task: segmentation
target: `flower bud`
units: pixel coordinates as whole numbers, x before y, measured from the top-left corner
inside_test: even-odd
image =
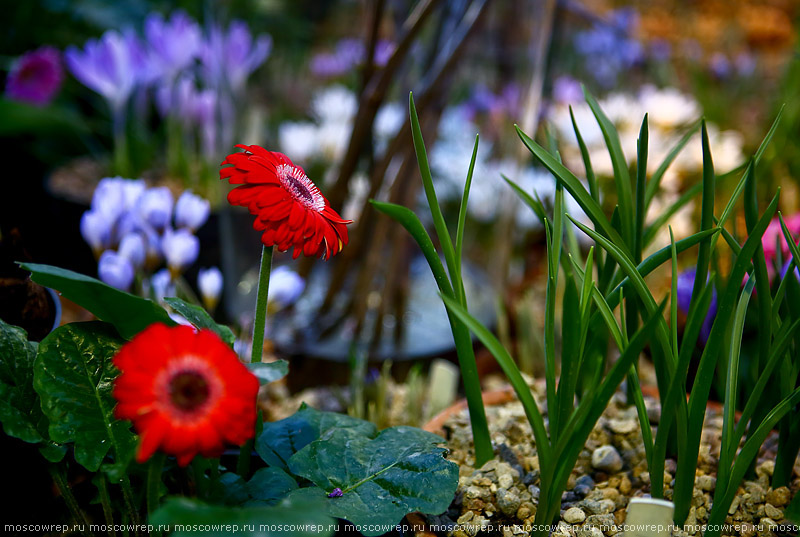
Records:
[[[210,209],[210,205],[209,201],[189,191],[185,191],[180,196],[175,206],[175,225],[179,228],[187,228],[192,231],[199,229],[206,221],[208,217]]]
[[[134,269],[129,260],[112,250],[106,250],[100,257],[98,264],[98,274],[101,280],[107,284],[116,288],[126,291],[131,287],[134,279]]]
[[[139,233],[129,233],[124,236],[120,242],[118,253],[129,261],[136,270],[137,270],[143,267],[146,256],[146,248],[145,241]]]
[[[273,271],[270,277],[268,296],[269,302],[281,307],[285,307],[294,303],[302,293],[305,287],[305,280],[286,266],[280,266]]]
[[[204,269],[200,269],[198,273],[198,278],[197,282],[203,302],[207,310],[213,311],[217,304],[221,294],[223,285],[223,277],[221,271],[216,267]]]
[[[145,191],[138,200],[137,211],[140,217],[147,223],[155,228],[160,230],[165,228],[169,223],[172,217],[173,203],[173,195],[167,187],[155,187]]]
[[[165,232],[161,242],[163,255],[174,278],[179,275],[187,268],[196,261],[199,253],[199,240],[192,233],[185,229],[181,229],[174,231],[168,228]]]
[[[90,210],[83,213],[80,223],[80,231],[83,238],[90,246],[95,254],[95,257],[99,257],[104,250],[110,246],[111,238],[111,230],[113,222],[104,214],[95,210]]]
[[[154,274],[150,279],[150,287],[152,296],[156,301],[161,302],[166,297],[175,295],[174,285],[172,283],[172,278],[168,269],[162,269]]]

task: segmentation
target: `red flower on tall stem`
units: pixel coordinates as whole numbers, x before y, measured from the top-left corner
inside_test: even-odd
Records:
[[[245,207],[256,217],[253,228],[262,232],[262,243],[266,246],[276,246],[281,252],[293,248],[293,257],[297,258],[301,252],[307,257],[318,256],[328,259],[339,252],[348,241],[347,224],[353,222],[341,218],[330,206],[328,201],[300,167],[293,164],[291,160],[281,153],[268,151],[259,146],[236,145],[246,151],[228,155],[221,165],[232,165],[220,170],[220,177],[238,186],[228,194],[228,203]]]
[[[178,465],[185,466],[198,454],[208,457],[220,457],[226,444],[241,445],[255,435],[256,399],[259,386],[258,380],[239,360],[235,353],[214,333],[208,330],[197,331],[188,326],[167,327],[163,324],[153,324],[136,336],[117,353],[113,362],[121,372],[115,382],[112,395],[119,401],[114,413],[117,418],[131,420],[140,438],[136,459],[141,463],[150,458],[157,449],[177,457]]]

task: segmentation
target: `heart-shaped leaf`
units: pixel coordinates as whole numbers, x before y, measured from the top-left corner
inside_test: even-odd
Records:
[[[0,421],[6,434],[29,443],[37,443],[45,440],[38,429],[39,422],[43,419],[38,396],[33,388],[33,366],[37,350],[37,343],[28,341],[26,332],[21,328],[7,324],[0,319]]]
[[[173,537],[199,536],[208,537],[216,536],[225,537],[232,535],[268,537],[274,536],[293,537],[325,537],[332,535],[337,525],[333,519],[325,513],[321,506],[322,502],[308,499],[287,499],[274,506],[233,507],[209,505],[196,500],[185,498],[171,498],[149,518],[149,523],[155,525],[169,525],[173,531],[169,534]]]
[[[279,468],[274,467],[260,468],[247,483],[246,489],[250,498],[260,503],[265,503],[272,506],[285,497],[292,491],[298,488],[297,484],[294,478]]]
[[[319,438],[328,431],[333,429],[354,431],[363,436],[374,437],[377,431],[375,425],[365,421],[342,414],[330,412],[323,412],[304,406],[293,415],[280,421],[265,424],[261,433],[256,439],[255,448],[258,453],[268,465],[288,469],[288,460],[298,451]]]
[[[34,386],[40,397],[42,410],[50,422],[49,433],[52,440],[59,443],[75,442],[75,460],[91,471],[97,471],[107,453],[113,447],[116,461],[130,461],[135,444],[135,438],[131,431],[129,422],[115,419],[113,413],[115,402],[111,394],[113,381],[118,373],[111,360],[123,343],[113,326],[102,322],[72,323],[61,327],[50,334],[41,342],[34,366]]]
[[[440,514],[448,508],[453,499],[458,481],[458,466],[442,457],[446,450],[438,446],[442,441],[441,437],[412,427],[401,426],[387,429],[373,438],[352,430],[332,430],[296,453],[289,461],[290,472],[313,482],[327,494],[338,488],[344,493],[339,497],[324,498],[328,514],[351,521],[362,534],[369,536],[386,533],[408,513],[418,511],[429,514]],[[290,494],[290,498],[319,495],[313,488]]]
[[[22,263],[22,268],[31,272],[32,280],[39,284],[59,291],[63,296],[88,310],[99,319],[112,324],[123,338],[129,339],[152,323],[161,322],[171,326],[175,324],[164,309],[150,300],[144,299],[114,288],[94,278],[64,269],[47,265]]]
[[[200,329],[208,329],[216,333],[228,346],[233,347],[235,339],[234,334],[228,326],[217,324],[210,315],[202,307],[191,304],[177,297],[167,297],[164,300],[170,307],[196,327]]]

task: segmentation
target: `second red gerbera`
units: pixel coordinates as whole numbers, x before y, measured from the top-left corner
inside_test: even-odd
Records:
[[[117,418],[131,420],[141,439],[136,458],[139,463],[146,461],[157,449],[177,457],[178,465],[185,466],[198,454],[209,457],[220,457],[226,444],[241,445],[255,435],[256,399],[259,386],[258,380],[239,360],[235,353],[217,336],[209,330],[196,331],[188,326],[169,327],[155,323],[136,336],[118,352],[113,362],[121,372],[114,385],[113,395],[118,402],[115,412]]]
[[[308,257],[320,256],[327,259],[337,254],[348,241],[347,225],[353,221],[342,219],[330,206],[328,201],[300,167],[293,164],[291,160],[281,153],[268,151],[259,146],[236,145],[246,152],[230,154],[221,165],[233,165],[220,170],[220,177],[238,186],[228,194],[228,203],[245,207],[256,217],[253,228],[262,232],[262,243],[266,246],[276,246],[281,252],[293,248],[293,257],[297,258],[301,252]]]

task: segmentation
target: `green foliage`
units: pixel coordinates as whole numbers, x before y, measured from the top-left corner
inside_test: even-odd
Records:
[[[112,448],[115,461],[123,464],[132,459],[135,441],[128,422],[115,419],[113,413],[115,402],[111,394],[113,381],[117,374],[111,359],[123,343],[111,325],[99,322],[68,324],[55,330],[41,342],[34,366],[33,385],[41,398],[41,409],[50,421],[49,434],[55,443],[74,443],[76,461],[91,471],[97,471],[105,457]]]
[[[6,434],[29,443],[38,443],[45,440],[39,430],[40,423],[45,419],[41,411],[38,396],[33,388],[33,366],[37,351],[37,343],[27,341],[27,334],[23,329],[7,324],[0,320],[0,421]]]
[[[28,263],[22,263],[21,267],[31,272],[32,280],[39,284],[59,291],[63,296],[88,310],[101,320],[112,324],[123,338],[129,339],[151,324],[159,322],[172,326],[176,323],[171,319],[165,310],[153,302],[116,289],[96,279],[64,269],[47,265]]]
[[[288,374],[288,362],[285,360],[275,360],[277,361],[267,363],[261,362],[245,364],[251,372],[259,379],[259,381],[262,385],[277,381],[284,377]]]
[[[241,508],[211,505],[192,499],[175,497],[167,500],[163,506],[150,517],[149,522],[154,525],[183,525],[187,528],[171,532],[172,537],[209,536],[225,537],[234,534],[238,535],[261,536],[326,537],[333,534],[335,526],[334,520],[321,509],[321,501],[314,501],[308,498],[298,499],[288,498],[275,506],[254,506]]]
[[[438,202],[428,161],[427,154],[412,93],[408,95],[412,135],[424,189],[440,246],[444,256],[448,271],[444,267],[429,235],[415,214],[407,208],[393,204],[370,200],[375,208],[399,222],[414,237],[429,265],[441,294],[456,300],[466,309],[467,303],[461,272],[461,257],[466,209],[478,147],[478,138],[476,140],[460,207],[455,248]],[[480,385],[471,337],[464,324],[447,312],[456,348],[471,420],[477,467],[492,458],[493,452],[481,394]]]
[[[233,347],[235,339],[234,334],[228,326],[217,324],[206,310],[199,306],[187,302],[177,297],[167,297],[164,300],[171,308],[199,329],[207,329],[217,334],[228,346]]]

